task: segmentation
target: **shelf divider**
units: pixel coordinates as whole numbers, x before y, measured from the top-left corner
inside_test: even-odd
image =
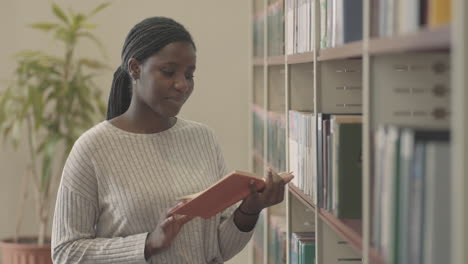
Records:
[[[414,33],[411,33],[399,36],[394,36],[375,39],[369,39],[369,54],[374,55],[389,53],[410,52],[436,50],[449,50],[451,45],[451,28],[449,24],[438,28],[426,28]]]
[[[314,62],[314,53],[312,52],[307,52],[303,53],[300,53],[287,55],[287,63],[288,65],[295,64],[307,63]]]
[[[345,239],[353,248],[359,252],[362,252],[363,248],[362,229],[362,219],[340,219],[336,217],[332,214],[324,209],[321,208],[319,211],[319,217],[330,227],[337,233]]]
[[[307,207],[310,209],[315,210],[315,206],[311,198],[302,192],[298,187],[291,183],[289,183],[288,186],[291,193],[302,203]]]
[[[351,58],[356,57],[362,57],[363,48],[362,41],[357,41],[355,42],[347,43],[343,45],[337,46],[338,47],[327,48],[320,50],[317,60],[320,61]]]

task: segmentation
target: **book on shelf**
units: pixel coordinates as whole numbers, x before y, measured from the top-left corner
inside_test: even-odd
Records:
[[[267,115],[267,160],[268,164],[274,168],[278,171],[286,171],[286,122],[284,114],[274,112],[270,111]]]
[[[323,208],[332,213],[338,218],[361,219],[361,212],[362,154],[362,116],[358,115],[335,115],[319,113],[317,116],[317,172],[317,183],[318,203],[319,207]]]
[[[286,264],[286,238],[287,234],[286,221],[285,216],[275,215],[271,215],[269,218],[270,223],[269,232],[269,242],[268,240],[269,256],[268,255],[269,260],[268,263],[277,264]]]
[[[328,114],[294,111],[290,110],[289,115],[290,119],[289,134],[289,155],[290,169],[296,177],[293,181],[295,185],[311,198],[312,202],[334,214],[337,218],[361,218],[362,188],[362,115],[332,115]]]
[[[287,54],[292,54],[308,52],[312,51],[313,41],[314,41],[313,32],[314,18],[315,20],[314,14],[312,7],[313,0],[286,0],[286,4],[287,10],[286,17],[287,37],[286,35],[287,50]]]
[[[289,111],[289,169],[295,176],[292,183],[301,190],[308,196],[309,196],[314,204],[316,204],[315,194],[316,170],[316,148],[315,129],[316,123],[314,114],[310,112],[292,111]]]
[[[371,31],[373,37],[385,37],[404,34],[414,32],[426,27],[433,28],[449,24],[451,20],[451,0],[420,0],[416,1],[398,0],[377,0],[371,2]]]
[[[256,226],[254,230],[252,241],[253,241],[254,251],[254,255],[255,259],[259,262],[263,262],[263,258],[264,252],[263,248],[264,242],[264,235],[265,217],[266,211],[262,211],[259,216]]]
[[[332,138],[331,152],[333,164],[331,178],[332,176],[333,212],[338,218],[362,218],[362,137],[362,116],[356,115],[331,115],[330,133]]]
[[[266,112],[260,107],[257,105],[252,105],[251,110],[252,108],[253,136],[253,144],[254,152],[258,154],[263,155],[264,147],[264,139],[265,121],[267,118]]]
[[[253,19],[253,42],[254,46],[253,49],[253,53],[254,57],[263,57],[264,55],[264,39],[265,17],[265,12],[263,9],[263,0],[255,0],[254,2]]]
[[[189,200],[174,209],[169,213],[173,214],[177,214],[201,217],[207,219],[213,216],[227,208],[244,199],[251,193],[249,186],[251,181],[253,181],[257,190],[260,191],[265,188],[265,182],[261,176],[253,174],[249,172],[241,171],[233,171],[205,190],[198,193],[180,197],[179,200]]]
[[[267,31],[268,41],[267,39],[268,47],[268,56],[274,56],[283,55],[285,47],[284,46],[285,40],[284,27],[285,15],[284,4],[284,0],[268,0],[267,13]]]
[[[294,232],[291,234],[290,247],[290,263],[293,264],[311,263],[315,263],[315,249],[316,241],[315,232]]]
[[[450,147],[448,131],[422,130],[398,127],[391,125],[381,125],[376,129],[374,139],[375,159],[373,192],[374,202],[372,210],[372,244],[388,263],[422,263],[423,258],[425,263],[435,263],[450,262],[450,208],[448,195],[450,191]]]
[[[451,19],[451,0],[429,0],[428,13],[428,26],[431,27],[436,27],[450,23]]]
[[[362,16],[363,4],[362,0],[320,0],[320,13],[321,17],[320,22],[320,44],[321,48],[330,48],[342,45],[351,42],[362,40],[362,33],[363,23]]]

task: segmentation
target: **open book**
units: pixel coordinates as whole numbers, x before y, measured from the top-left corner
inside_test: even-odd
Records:
[[[197,216],[207,219],[236,203],[246,198],[251,193],[249,186],[250,182],[253,180],[256,188],[259,192],[265,188],[265,182],[261,177],[248,172],[240,171],[233,171],[227,175],[210,187],[202,192],[178,198],[181,200],[189,200],[189,201],[174,209],[169,213],[174,214]]]

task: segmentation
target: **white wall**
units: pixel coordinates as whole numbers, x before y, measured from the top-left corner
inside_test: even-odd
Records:
[[[232,169],[247,169],[248,165],[247,152],[248,118],[249,56],[250,52],[249,1],[183,0],[158,1],[154,0],[114,0],[109,8],[94,18],[99,27],[97,33],[107,49],[110,64],[115,68],[120,64],[120,52],[126,34],[134,24],[147,17],[160,15],[171,17],[185,25],[192,34],[197,45],[197,71],[195,75],[195,90],[192,96],[182,110],[181,117],[204,123],[212,127],[216,132],[227,160]],[[0,47],[0,90],[5,88],[4,80],[8,80],[15,66],[11,56],[14,52],[25,48],[45,49],[60,56],[60,47],[54,46],[46,35],[28,28],[24,25],[40,21],[54,19],[50,7],[50,1],[42,0],[0,0],[0,29],[2,42]],[[15,219],[14,217],[18,203],[20,180],[25,171],[26,151],[21,148],[16,152],[0,143],[0,239],[13,235]],[[55,0],[59,5],[73,8],[77,11],[87,12],[103,1],[87,1]],[[36,232],[32,209],[28,209],[22,234],[30,234]],[[99,80],[107,102],[113,71],[109,72]],[[94,56],[98,53],[88,44],[78,53]],[[230,263],[245,263],[245,251],[241,257]]]

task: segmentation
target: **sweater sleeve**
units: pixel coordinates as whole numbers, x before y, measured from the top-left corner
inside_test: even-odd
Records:
[[[92,162],[90,148],[83,140],[77,140],[66,162],[58,192],[52,228],[52,254],[53,262],[58,264],[63,263],[145,263],[144,250],[147,233],[132,235],[126,237],[104,238],[97,237],[95,227],[99,217],[98,196],[98,186]]]
[[[238,205],[238,203],[229,208],[224,211],[221,216],[221,220],[220,224],[218,228],[218,236],[219,246],[223,260],[226,261],[232,258],[244,248],[251,238],[253,233],[253,229],[249,232],[243,232],[239,230],[234,221],[234,212]],[[218,169],[220,173],[220,177],[222,177],[228,173],[227,167],[220,147],[217,143],[216,145],[217,159],[218,165]]]

